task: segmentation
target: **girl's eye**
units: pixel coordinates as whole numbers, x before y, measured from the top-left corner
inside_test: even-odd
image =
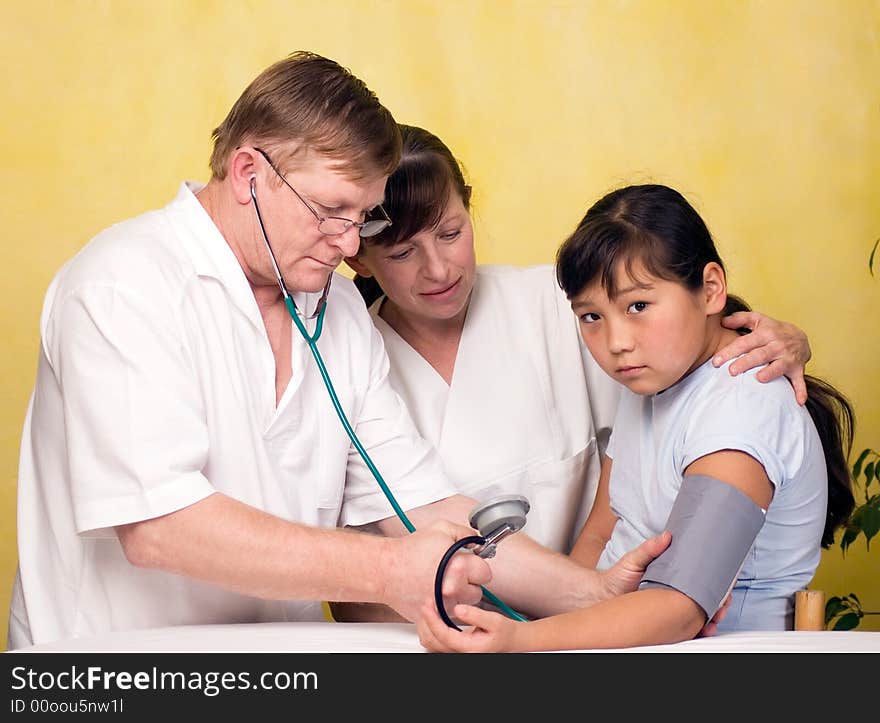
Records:
[[[646,309],[648,305],[648,302],[637,301],[630,304],[627,310],[628,313],[640,313]]]
[[[599,320],[599,316],[596,314],[591,312],[587,312],[587,313],[580,315],[580,321],[585,324],[590,324],[594,322]]]
[[[451,242],[458,238],[461,234],[461,229],[455,229],[455,230],[443,232],[438,235],[441,240]]]

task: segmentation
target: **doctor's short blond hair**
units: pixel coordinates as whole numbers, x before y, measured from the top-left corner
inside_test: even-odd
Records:
[[[221,181],[226,176],[228,159],[237,148],[246,144],[258,146],[273,154],[273,162],[286,171],[301,156],[310,151],[337,161],[339,171],[354,181],[390,174],[398,164],[401,151],[400,133],[393,117],[368,87],[348,70],[332,60],[310,52],[298,51],[268,67],[251,82],[234,104],[225,119],[212,133],[214,145],[210,161],[212,175]]]

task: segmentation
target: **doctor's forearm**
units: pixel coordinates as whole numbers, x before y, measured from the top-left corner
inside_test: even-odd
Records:
[[[128,560],[137,566],[158,569],[201,580],[241,594],[267,599],[322,599],[380,602],[385,579],[377,565],[387,553],[381,548],[389,542],[380,537],[344,530],[324,530],[291,523],[222,495],[216,493],[196,503],[173,513],[149,520],[118,527],[117,533]]]

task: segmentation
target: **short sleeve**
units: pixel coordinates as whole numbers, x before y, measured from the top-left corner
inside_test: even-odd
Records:
[[[808,413],[797,406],[787,381],[783,379],[764,384],[757,381],[751,373],[736,378],[703,399],[687,422],[679,471],[683,473],[687,466],[700,457],[722,450],[736,450],[748,454],[763,466],[771,482],[778,488],[800,467],[806,454],[806,441],[805,425],[809,423]]]
[[[173,316],[162,311],[168,300],[148,301],[114,283],[77,288],[55,302],[45,328],[44,350],[62,393],[62,409],[69,459],[72,500],[78,532],[92,531],[166,514],[206,497],[215,490],[202,473],[207,456],[208,434],[198,384],[174,325]]]

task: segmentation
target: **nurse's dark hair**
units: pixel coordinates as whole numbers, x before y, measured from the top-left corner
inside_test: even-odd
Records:
[[[724,268],[708,227],[692,205],[676,190],[657,183],[624,187],[610,192],[590,207],[574,231],[559,248],[556,257],[557,282],[570,300],[598,280],[611,299],[617,295],[621,281],[630,278],[637,281],[636,265],[652,276],[679,284],[691,291],[701,289],[705,265],[713,261]],[[822,442],[828,478],[828,508],[821,544],[826,549],[833,544],[835,532],[847,521],[854,507],[851,477],[848,464],[856,419],[851,403],[840,391],[821,379],[805,374],[808,397],[806,405]],[[748,304],[739,297],[728,295],[723,315],[750,310]]]
[[[465,181],[461,165],[449,149],[437,136],[418,126],[399,124],[402,143],[400,162],[387,181],[383,206],[394,223],[378,235],[362,240],[362,244],[391,246],[406,240],[424,230],[432,229],[440,222],[451,193],[458,194],[466,209],[470,208],[471,187]],[[354,282],[369,306],[384,293],[374,278],[355,275]]]

